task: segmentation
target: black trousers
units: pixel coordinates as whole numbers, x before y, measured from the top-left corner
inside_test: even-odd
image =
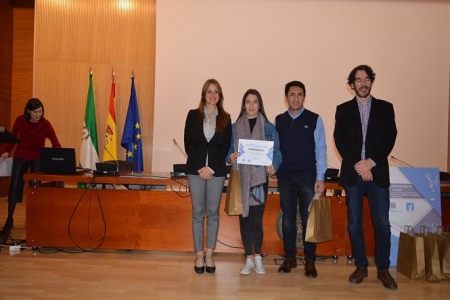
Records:
[[[28,172],[29,169],[31,173],[39,171],[40,160],[23,160],[18,158],[14,158],[13,162],[8,195],[8,215],[3,230],[10,230],[13,225],[13,217],[16,205],[16,203],[21,203],[23,196],[24,180],[23,178],[24,174]]]

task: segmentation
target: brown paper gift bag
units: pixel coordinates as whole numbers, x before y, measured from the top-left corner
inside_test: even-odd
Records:
[[[422,236],[424,244],[425,269],[425,281],[441,281],[441,274],[438,249],[437,241],[436,237],[429,232],[427,226],[420,226],[421,233],[415,234],[418,236]]]
[[[425,281],[441,281],[442,276],[441,275],[441,271],[439,257],[437,241],[436,237],[429,235],[424,236],[425,258]]]
[[[450,280],[450,236],[448,233],[444,233],[441,226],[439,226],[437,232],[435,233],[434,234],[437,240],[437,244],[438,248],[439,258],[441,273],[441,279],[444,280]]]
[[[405,232],[400,232],[399,238],[399,242],[396,271],[411,279],[424,279],[425,273],[425,263],[424,244],[423,237],[415,235],[412,226],[405,226]]]
[[[332,240],[331,209],[330,198],[320,197],[317,194],[311,202],[309,212],[305,237],[306,242],[320,243]]]
[[[446,238],[446,241],[442,244],[445,244],[441,247],[443,248],[442,261],[442,279],[445,280],[450,280],[450,235],[444,235],[442,236]]]
[[[230,174],[228,182],[226,200],[225,207],[225,211],[229,216],[236,215],[243,215],[243,209],[241,189],[239,170],[233,168],[230,170]]]

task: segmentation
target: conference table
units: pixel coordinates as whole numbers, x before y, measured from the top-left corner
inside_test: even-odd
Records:
[[[190,195],[186,179],[169,177],[152,174],[129,174],[117,176],[92,176],[92,174],[72,175],[51,175],[39,173],[29,173],[24,175],[24,179],[32,184],[26,186],[26,246],[65,248],[78,248],[87,250],[100,249],[147,250],[170,251],[193,251],[191,207]],[[317,255],[330,256],[347,256],[352,254],[347,231],[347,221],[345,199],[341,194],[341,187],[335,182],[326,182],[327,197],[331,199],[332,219],[332,240],[317,245]],[[263,224],[264,228],[263,252],[269,254],[283,254],[281,223],[282,216],[276,179],[270,179],[269,184],[269,193],[266,205]],[[220,223],[217,241],[216,252],[244,253],[239,229],[239,220],[237,216],[228,216],[224,211],[226,194],[223,193],[220,210]],[[373,229],[367,201],[364,202],[364,229],[366,233],[367,255],[373,255],[374,247]],[[303,248],[303,242],[301,238],[301,228],[298,221],[297,247],[301,255]]]
[[[89,174],[77,175],[52,175],[37,173],[24,174],[24,179],[33,183],[26,188],[26,246],[66,248],[97,249],[155,250],[168,251],[193,251],[191,207],[190,195],[186,179],[172,178],[150,174],[132,174],[117,176],[93,176]],[[346,216],[345,197],[332,196],[341,189],[335,182],[326,183],[326,188],[331,191],[332,221],[333,240],[318,245],[317,254],[331,256],[350,255],[350,248],[346,230]],[[266,204],[264,219],[264,240],[263,253],[284,254],[282,241],[281,220],[282,215],[279,200],[279,195],[276,191],[277,181],[272,179],[269,183],[270,190]],[[237,216],[228,216],[224,211],[226,193],[222,197],[220,212],[220,222],[216,252],[239,253],[243,252],[239,228],[239,220]],[[369,223],[365,224],[368,234],[368,242],[373,244],[373,230],[368,216]],[[298,226],[297,246],[300,254],[303,248],[303,242],[301,238],[301,227]]]

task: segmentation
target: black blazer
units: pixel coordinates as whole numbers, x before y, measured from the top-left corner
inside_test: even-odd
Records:
[[[365,147],[366,153],[366,158],[370,158],[377,164],[372,170],[373,178],[378,187],[390,187],[388,156],[394,146],[397,134],[394,110],[393,105],[387,101],[376,99],[372,97],[372,101],[368,124]],[[356,182],[358,175],[354,169],[354,165],[361,160],[361,155],[363,139],[361,120],[357,101],[354,97],[353,99],[337,106],[335,118],[334,140],[338,151],[342,158],[339,183],[342,186],[353,186]]]
[[[189,110],[186,120],[184,135],[184,145],[188,157],[186,165],[186,173],[189,174],[198,175],[198,170],[204,167],[206,163],[206,158],[208,154],[208,165],[214,172],[213,176],[218,177],[226,176],[227,172],[225,160],[229,150],[231,141],[231,120],[228,115],[228,124],[222,132],[216,132],[208,144],[203,131],[203,120],[198,117],[198,109]]]

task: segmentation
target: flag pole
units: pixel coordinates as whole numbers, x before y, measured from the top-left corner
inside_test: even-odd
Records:
[[[131,74],[131,90],[129,103],[127,112],[127,116],[125,120],[125,124],[121,144],[123,148],[127,149],[127,161],[131,162],[133,166],[133,173],[139,173],[143,171],[142,145],[141,134],[141,126],[138,107],[137,98],[135,87],[134,78],[134,70]]]
[[[135,164],[135,143],[136,141],[134,137],[132,145],[132,174],[134,174]],[[132,84],[133,86],[134,80],[134,72],[132,69],[131,76]],[[133,127],[136,123],[136,116],[137,115],[133,114]]]

